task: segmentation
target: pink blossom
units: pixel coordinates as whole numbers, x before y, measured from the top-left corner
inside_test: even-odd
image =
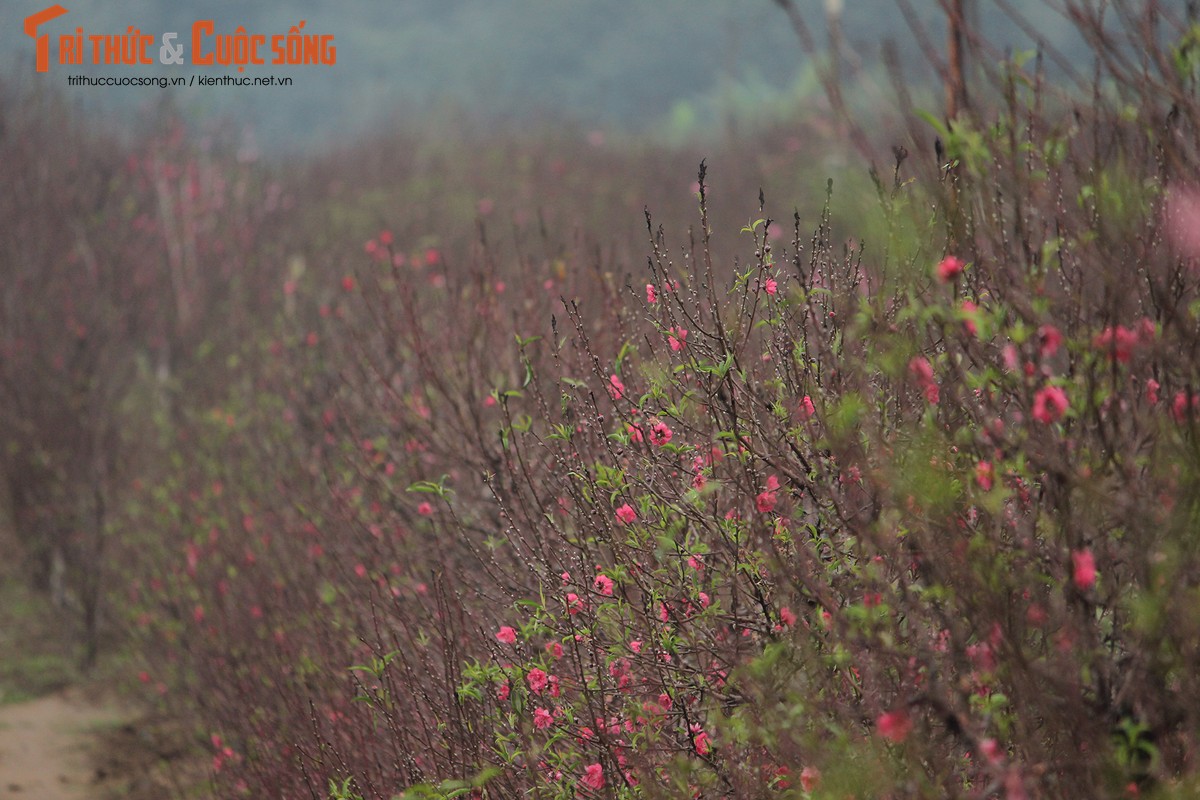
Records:
[[[583,604],[579,596],[573,592],[569,592],[566,596],[567,605],[569,614],[574,615],[583,610]]]
[[[923,357],[918,356],[910,360],[909,365],[909,371],[919,383],[923,384],[933,380],[933,370],[929,361]]]
[[[1184,391],[1179,391],[1175,395],[1172,401],[1171,415],[1175,422],[1182,423],[1188,419],[1189,412],[1195,412],[1200,405],[1200,396],[1194,395],[1189,399]]]
[[[623,398],[625,393],[625,386],[619,377],[615,373],[609,377],[608,391],[613,400],[619,400]]]
[[[774,509],[777,499],[776,493],[764,491],[760,493],[756,496],[756,509],[761,513],[769,513]]]
[[[931,404],[937,404],[939,400],[939,388],[933,378],[933,368],[927,359],[918,356],[909,361],[909,370],[921,388],[926,399]]]
[[[644,435],[641,426],[637,424],[630,423],[626,425],[630,440],[633,443],[639,443],[644,441]]]
[[[1045,386],[1037,392],[1034,399],[1032,414],[1035,419],[1045,424],[1051,424],[1061,419],[1069,407],[1069,403],[1066,393],[1061,387],[1053,386]]]
[[[502,626],[496,634],[496,638],[501,642],[507,644],[514,644],[517,638],[515,629],[509,626]]]
[[[1044,359],[1054,354],[1063,341],[1063,336],[1055,326],[1047,324],[1041,326],[1038,331],[1040,356]]]
[[[594,763],[585,767],[584,774],[580,781],[580,783],[590,789],[598,791],[604,787],[605,781],[602,766],[598,763]]]
[[[998,742],[992,738],[986,738],[980,742],[980,749],[981,753],[988,762],[992,764],[999,764],[1003,759],[1003,752]]]
[[[968,658],[976,669],[985,672],[989,672],[995,669],[996,663],[994,650],[990,643],[986,642],[977,642],[966,647],[965,651]]]
[[[963,317],[963,328],[970,337],[978,337],[978,305],[969,300],[964,300],[961,306]]]
[[[548,642],[545,649],[556,659],[560,659],[563,655],[563,646],[558,642]]]
[[[683,349],[686,344],[686,339],[689,332],[685,329],[673,327],[669,329],[668,342],[671,350],[677,352]]]
[[[1158,391],[1161,387],[1158,381],[1152,378],[1147,380],[1145,385],[1146,393],[1146,402],[1150,405],[1156,405],[1159,400]]]
[[[797,619],[796,613],[786,606],[779,609],[779,615],[781,622],[784,627],[791,627],[796,623]]]
[[[1096,575],[1096,568],[1093,554],[1088,548],[1072,552],[1073,572],[1073,581],[1078,588],[1085,591],[1095,585]]]
[[[799,412],[802,420],[807,420],[814,416],[815,412],[815,406],[810,396],[806,395],[801,400],[799,406]]]
[[[545,689],[549,682],[549,676],[542,669],[534,667],[530,670],[527,676],[527,681],[531,691],[535,694],[540,694]]]
[[[820,770],[815,767],[807,766],[801,771],[800,778],[801,786],[805,792],[813,792],[819,784],[821,776]]]
[[[939,280],[944,283],[950,282],[962,273],[965,265],[960,259],[952,255],[948,255],[936,266],[936,273]]]
[[[660,421],[655,423],[652,427],[650,433],[650,439],[653,444],[660,447],[664,446],[671,440],[673,433],[669,427],[664,423]]]
[[[701,755],[707,754],[710,748],[709,741],[709,735],[704,731],[698,723],[690,725],[694,747],[697,753]]]
[[[624,524],[632,524],[637,518],[636,512],[632,507],[632,506],[626,503],[616,509],[616,516],[618,520]]]
[[[646,284],[646,293],[647,303],[653,304],[658,302],[657,290],[653,284]]]
[[[1112,360],[1122,363],[1127,363],[1131,359],[1133,350],[1138,342],[1138,334],[1122,325],[1106,327],[1103,332],[1095,337],[1093,341],[1093,346],[1102,351]]]
[[[432,505],[428,502],[423,502],[419,504],[417,509],[418,513],[423,516],[431,516],[433,513],[433,509]]]
[[[882,737],[894,743],[902,743],[912,731],[913,723],[907,712],[902,709],[880,715],[876,721],[876,729]]]
[[[595,577],[593,584],[594,588],[604,596],[612,596],[614,583],[608,576],[601,574]]]
[[[546,709],[538,707],[534,712],[533,719],[535,728],[540,729],[544,729],[550,727],[554,724],[553,716]]]
[[[1019,366],[1019,355],[1017,349],[1012,343],[1005,344],[1001,351],[1002,361],[1006,370],[1010,372],[1017,370]]]
[[[642,641],[638,640],[634,640],[629,642],[629,646],[632,652],[636,654],[640,654],[643,645]]]
[[[975,470],[975,479],[977,484],[985,491],[990,491],[993,485],[994,477],[994,469],[990,461],[983,460],[977,463]]]
[[[764,283],[764,289],[768,295],[775,295],[777,292],[777,282],[772,278],[768,278]]]

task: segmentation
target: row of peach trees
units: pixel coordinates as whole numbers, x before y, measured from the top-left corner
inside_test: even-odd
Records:
[[[761,198],[742,232],[713,226],[702,166],[695,228],[674,236],[647,218],[646,265],[634,271],[579,243],[495,244],[484,225],[475,244],[437,250],[408,235],[382,229],[341,272],[292,279],[273,339],[247,346],[228,396],[172,427],[177,463],[130,508],[131,605],[148,663],[142,679],[195,716],[210,738],[214,783],[222,797],[1005,797],[1186,796],[1196,788],[1200,564],[1196,550],[1200,194],[1193,185],[1200,125],[1193,28],[1171,29],[1170,46],[1148,19],[1140,64],[1096,35],[1102,88],[1080,105],[1045,88],[1038,62],[1006,64],[983,108],[939,127],[936,161],[927,127],[876,178],[880,211],[862,233],[833,226],[828,213],[779,220]],[[740,236],[740,256],[717,256],[714,241]]]

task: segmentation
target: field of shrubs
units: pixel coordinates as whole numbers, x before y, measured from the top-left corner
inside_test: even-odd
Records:
[[[74,605],[85,660],[110,647],[130,652],[132,691],[186,722],[210,766],[201,796],[267,798],[999,798],[1194,797],[1200,781],[1200,24],[1170,4],[1116,4],[1112,19],[1071,0],[1094,65],[1054,65],[1053,54],[996,56],[971,32],[972,93],[953,119],[914,107],[899,84],[877,120],[848,119],[822,105],[784,127],[690,152],[565,129],[540,136],[449,131],[437,142],[384,134],[300,162],[248,158],[231,143],[165,116],[139,137],[104,133],[51,94],[8,85],[0,98],[0,159],[9,189],[0,196],[0,397],[3,477],[31,580]]]

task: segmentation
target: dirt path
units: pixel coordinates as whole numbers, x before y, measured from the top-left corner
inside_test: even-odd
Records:
[[[120,709],[111,703],[97,702],[87,697],[78,689],[71,689],[30,701],[0,706],[0,800],[27,798],[42,800],[95,800],[101,796],[99,784],[105,775],[98,774],[89,756],[98,739],[97,732],[120,723],[125,718]]]

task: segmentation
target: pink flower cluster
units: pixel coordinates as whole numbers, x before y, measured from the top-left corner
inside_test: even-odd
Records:
[[[918,356],[913,358],[909,363],[909,371],[920,387],[928,403],[935,406],[939,401],[939,387],[934,379],[932,366],[926,358]]]

